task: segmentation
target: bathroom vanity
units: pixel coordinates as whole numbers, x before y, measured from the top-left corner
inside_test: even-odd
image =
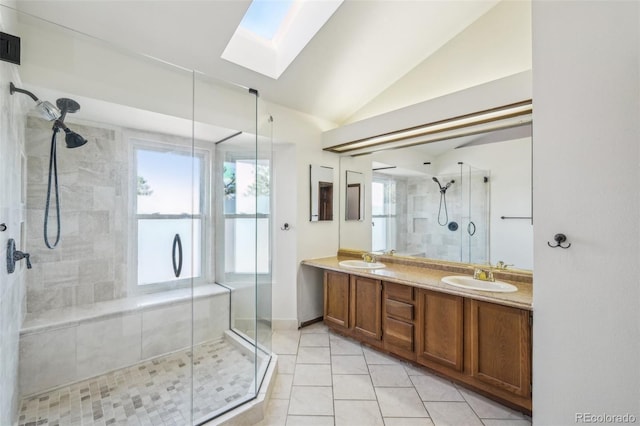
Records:
[[[473,275],[473,266],[386,256],[379,259],[386,267],[378,269],[351,268],[341,266],[340,262],[357,256],[355,252],[341,251],[337,257],[307,260],[302,264],[324,269],[324,321],[332,330],[355,339],[372,347],[426,367],[433,372],[462,384],[516,409],[531,414],[531,359],[532,291],[531,274],[506,271],[495,272],[496,279],[504,280],[517,287],[517,292],[499,293],[456,288],[440,281],[444,277],[454,275]]]

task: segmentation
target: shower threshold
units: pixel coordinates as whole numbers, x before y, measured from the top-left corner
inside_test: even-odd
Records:
[[[184,426],[190,424],[193,419],[200,419],[241,403],[253,396],[255,367],[253,354],[247,353],[228,338],[200,344],[193,347],[193,362],[190,348],[145,361],[141,363],[25,398],[21,402],[18,426],[143,425],[169,425]]]

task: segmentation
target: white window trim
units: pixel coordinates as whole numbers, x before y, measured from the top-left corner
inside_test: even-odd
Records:
[[[385,236],[385,245],[386,247],[382,250],[387,250],[391,249],[387,246],[395,246],[395,244],[390,244],[389,237],[388,229],[388,225],[391,220],[396,221],[398,217],[397,213],[391,214],[389,211],[389,206],[386,202],[384,205],[384,214],[372,214],[372,219],[386,219],[387,223],[387,233]],[[391,178],[386,178],[374,177],[373,182],[382,184],[384,185],[385,197],[388,190],[388,186],[392,183],[396,185],[395,179]],[[372,188],[372,194],[373,192],[373,186]],[[395,237],[397,238],[397,234]]]
[[[128,181],[129,201],[128,213],[129,223],[129,247],[127,256],[129,261],[128,276],[128,292],[133,295],[160,292],[204,284],[213,276],[213,267],[208,255],[212,253],[213,239],[213,221],[211,215],[211,170],[213,159],[213,150],[202,147],[194,147],[191,139],[177,136],[140,132],[128,129],[123,135],[129,146],[129,177]],[[140,217],[137,213],[137,163],[136,152],[139,149],[158,151],[177,151],[185,153],[190,153],[202,159],[201,176],[200,213],[186,216],[201,218],[201,251],[200,255],[201,267],[200,276],[153,284],[138,285],[138,266],[137,262],[138,244],[138,221]],[[179,215],[148,215],[151,217],[161,219],[166,217],[175,218]]]
[[[231,149],[231,150],[222,151],[219,159],[221,168],[228,161],[233,161],[235,162],[244,160],[257,161],[266,161],[269,163],[270,177],[270,184],[269,191],[273,190],[272,180],[273,178],[273,160],[272,156],[266,157],[259,157],[256,159],[255,154],[251,154]],[[246,282],[248,277],[255,277],[258,282],[262,282],[267,278],[271,278],[273,271],[273,266],[271,260],[268,263],[269,271],[260,273],[244,272],[231,272],[224,270],[224,283],[239,283]],[[269,203],[269,213],[236,213],[228,214],[224,212],[224,206],[221,215],[221,219],[224,223],[228,219],[236,219],[240,218],[253,219],[269,219],[269,240],[271,245],[272,208],[273,210],[273,195],[271,193]],[[227,251],[224,249],[221,261],[223,265],[226,264]]]

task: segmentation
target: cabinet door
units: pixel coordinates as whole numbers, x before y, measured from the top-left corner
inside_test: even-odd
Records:
[[[497,387],[522,396],[530,396],[531,370],[531,337],[529,311],[490,303],[471,300],[470,332],[471,350],[471,374],[479,380]]]
[[[417,361],[429,366],[434,363],[448,367],[457,371],[463,371],[463,297],[456,296],[420,289],[418,293],[418,312]]]
[[[349,275],[347,274],[329,271],[324,271],[324,321],[329,325],[345,328],[349,328],[349,302],[350,298],[349,283]]]
[[[351,280],[352,313],[351,320],[354,334],[377,340],[382,339],[381,313],[382,299],[382,286],[381,281],[352,275]]]

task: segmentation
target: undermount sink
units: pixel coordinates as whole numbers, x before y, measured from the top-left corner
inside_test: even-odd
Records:
[[[446,284],[457,287],[482,291],[499,292],[517,292],[517,287],[511,284],[499,281],[486,281],[475,279],[469,276],[446,276],[448,277],[443,277],[441,281]]]
[[[384,268],[387,266],[380,262],[366,262],[362,260],[346,260],[341,262],[340,260],[339,265],[343,267],[361,269],[377,269]]]

